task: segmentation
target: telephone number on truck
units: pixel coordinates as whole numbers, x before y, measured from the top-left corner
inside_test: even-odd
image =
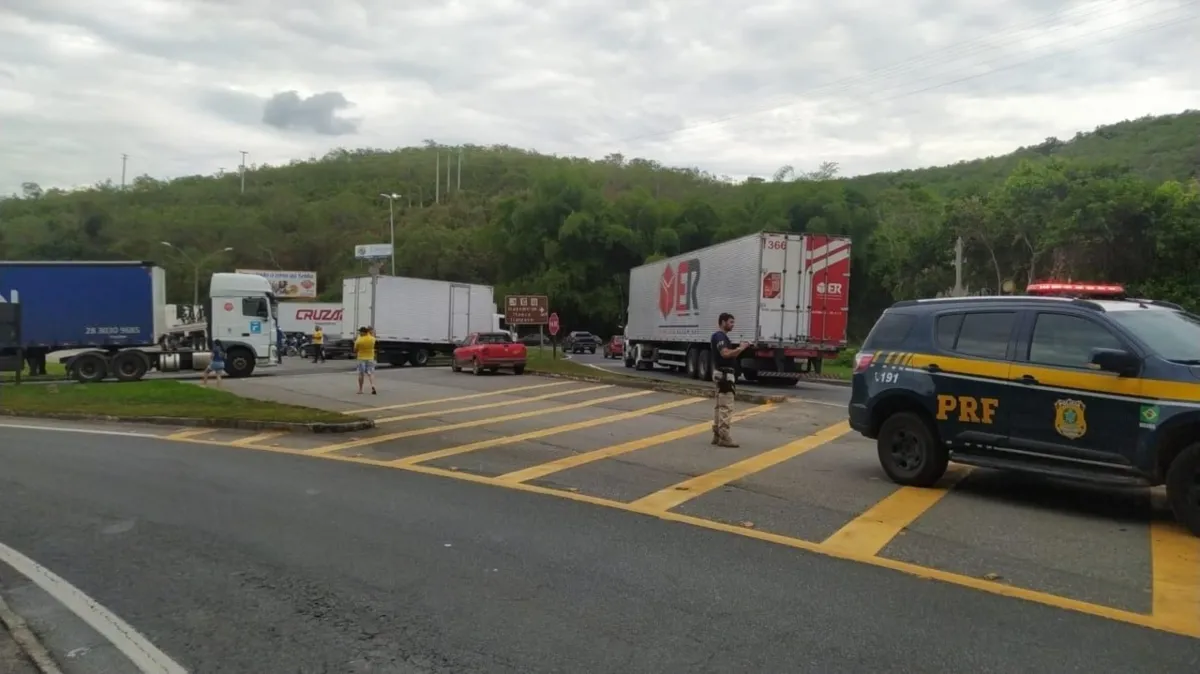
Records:
[[[108,326],[94,327],[90,326],[85,328],[85,335],[136,335],[141,334],[141,330],[139,326]]]

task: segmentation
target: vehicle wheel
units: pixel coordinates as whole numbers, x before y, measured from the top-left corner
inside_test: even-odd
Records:
[[[744,379],[747,383],[755,383],[758,379],[758,370],[743,370],[742,375]]]
[[[98,354],[85,354],[76,358],[72,364],[74,378],[80,383],[96,383],[101,381],[108,375],[108,364],[105,358]]]
[[[517,365],[513,367],[513,371],[514,375],[523,375],[525,369],[525,365]]]
[[[409,354],[409,361],[412,366],[417,367],[422,367],[427,366],[430,356],[429,352],[425,349],[418,349]]]
[[[231,378],[242,378],[250,376],[253,372],[256,364],[256,360],[251,352],[244,348],[236,347],[228,350],[226,362],[226,374]]]
[[[1181,451],[1175,458],[1168,469],[1166,477],[1166,486],[1168,501],[1177,520],[1181,524],[1194,535],[1200,536],[1200,443],[1194,443]]]
[[[635,366],[635,362],[632,356],[628,354],[624,356],[624,366],[627,368],[632,368]]]
[[[712,381],[713,373],[713,364],[710,351],[706,349],[698,351],[698,371],[700,379],[706,382]]]
[[[597,350],[593,347],[588,350],[589,354],[593,354],[594,355],[596,351]]]
[[[698,360],[699,350],[694,348],[688,350],[685,360],[686,364],[685,370],[688,377],[692,379],[699,379],[699,364]]]
[[[477,358],[472,360],[472,373],[476,376],[481,376],[483,373],[479,360]]]
[[[900,412],[887,418],[881,426],[877,441],[877,451],[882,468],[892,481],[905,486],[931,487],[942,478],[948,466],[949,452],[946,446],[939,442],[934,432],[924,418],[914,412]]]
[[[141,380],[149,369],[149,362],[145,355],[139,352],[127,352],[120,353],[114,360],[113,365],[114,374],[119,381],[126,382]]]
[[[458,373],[462,371],[462,369],[457,360],[452,359],[451,366],[452,372]]]

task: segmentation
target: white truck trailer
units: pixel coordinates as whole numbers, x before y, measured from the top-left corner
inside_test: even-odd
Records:
[[[625,366],[648,369],[658,366],[686,372],[692,379],[712,380],[710,341],[721,313],[731,313],[736,325],[730,336],[732,342],[750,341],[754,346],[743,353],[738,366],[745,381],[770,381],[794,385],[804,374],[820,372],[823,360],[834,358],[847,344],[851,240],[839,236],[761,232],[635,268],[630,273],[628,318],[625,330]]]
[[[279,305],[279,325],[285,334],[296,334],[311,335],[318,324],[328,336],[337,337],[341,333],[344,309],[341,303],[332,302],[281,301]]]
[[[406,362],[416,366],[426,366],[431,356],[438,354],[451,355],[455,346],[473,332],[499,331],[497,309],[492,286],[380,275],[376,279],[369,276],[347,278],[343,280],[342,333],[344,339],[335,344],[335,350],[347,349],[359,327],[373,326],[377,343],[377,358],[379,362],[399,366]]]

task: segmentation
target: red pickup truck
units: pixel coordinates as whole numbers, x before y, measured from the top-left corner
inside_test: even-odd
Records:
[[[474,375],[480,375],[485,371],[495,374],[500,368],[511,369],[515,375],[522,375],[526,367],[527,353],[525,345],[514,341],[508,332],[488,332],[486,333],[473,333],[459,346],[453,351],[451,367],[453,372],[461,372],[463,368],[470,367]]]

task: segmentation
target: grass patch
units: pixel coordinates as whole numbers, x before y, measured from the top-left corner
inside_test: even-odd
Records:
[[[144,416],[303,423],[334,423],[355,421],[359,418],[328,411],[245,398],[226,391],[172,380],[159,380],[124,383],[3,385],[0,389],[0,410],[14,414],[77,414],[125,417]]]
[[[23,371],[22,377],[22,381],[37,381],[56,380],[67,379],[66,367],[62,364],[57,362],[47,362],[46,367],[47,374],[43,376],[31,377],[27,374],[27,370]],[[9,372],[0,372],[0,381],[11,381],[15,380],[15,373]]]
[[[553,352],[551,348],[540,349],[536,347],[532,347],[527,350],[527,370],[531,372],[540,372],[564,375],[595,378],[603,380],[630,381],[630,380],[643,381],[641,378],[613,372],[603,368],[592,367],[575,361],[566,359],[561,349],[558,352],[558,359],[553,359]]]

